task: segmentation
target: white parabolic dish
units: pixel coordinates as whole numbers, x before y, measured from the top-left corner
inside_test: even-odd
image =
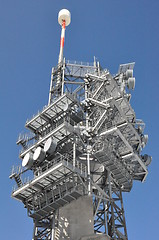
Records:
[[[26,154],[23,159],[22,164],[23,167],[31,167],[33,163],[32,152],[31,154],[30,152]]]
[[[46,142],[44,146],[44,151],[49,154],[53,154],[55,151],[57,144],[52,138],[51,136]]]
[[[39,161],[43,161],[45,158],[45,153],[43,149],[39,146],[40,147],[37,147],[34,153],[33,158],[34,161],[38,160]]]

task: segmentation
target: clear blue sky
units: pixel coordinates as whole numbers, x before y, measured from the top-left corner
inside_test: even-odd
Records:
[[[129,240],[143,240],[157,239],[158,221],[158,201],[159,197],[158,184],[159,163],[158,154],[159,145],[158,137],[159,133],[158,129],[159,107],[159,79],[158,75],[159,69],[159,0],[81,0],[79,1],[71,0],[0,0],[0,99],[1,129],[0,134],[1,148],[0,171],[0,204],[1,208],[0,213],[0,221],[1,239],[10,240],[28,240],[32,238],[32,231],[33,227],[32,220],[27,217],[26,211],[21,203],[10,198],[13,182],[8,178],[12,164],[22,164],[18,158],[19,150],[15,143],[19,133],[24,131],[24,125],[27,118],[29,118],[46,104],[48,100],[51,67],[57,64],[59,50],[60,34],[60,27],[57,22],[57,13],[63,8],[68,8],[72,14],[72,21],[70,26],[66,30],[66,38],[64,54],[67,59],[92,62],[94,54],[103,67],[109,69],[113,73],[117,72],[119,64],[134,61],[136,62],[134,72],[136,79],[136,87],[132,97],[132,105],[136,112],[136,117],[144,120],[146,124],[145,132],[149,134],[149,142],[144,151],[153,156],[153,161],[149,168],[149,174],[145,183],[135,183],[131,192],[124,195],[124,200]]]

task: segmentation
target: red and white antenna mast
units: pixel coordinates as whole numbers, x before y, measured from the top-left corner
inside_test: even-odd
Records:
[[[58,17],[58,21],[59,23],[62,27],[61,34],[60,47],[60,51],[59,55],[58,64],[60,64],[63,60],[63,52],[64,46],[65,32],[66,26],[68,26],[70,24],[71,20],[71,16],[70,12],[66,9],[63,9],[59,12]]]
[[[71,16],[70,12],[66,9],[62,9],[62,11],[61,9],[58,15],[58,21],[62,28],[61,31],[60,49],[60,50],[58,62],[58,66],[59,72],[57,76],[56,85],[56,89],[58,90],[58,94],[60,91],[62,81],[61,78],[61,73],[60,68],[63,62],[63,54],[64,46],[65,32],[66,26],[68,26],[70,24],[71,20]],[[52,94],[53,78],[53,67],[52,69],[51,81],[50,86],[49,99],[48,104],[52,103],[51,102]]]

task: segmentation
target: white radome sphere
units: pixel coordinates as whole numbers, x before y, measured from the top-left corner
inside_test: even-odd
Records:
[[[71,21],[71,16],[70,12],[66,9],[63,9],[59,12],[58,17],[58,21],[61,26],[64,19],[67,27],[70,23]]]

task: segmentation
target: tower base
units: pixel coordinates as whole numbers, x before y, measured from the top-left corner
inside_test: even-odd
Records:
[[[61,240],[63,239],[68,240],[66,239],[73,240],[94,240],[92,239],[101,240],[108,240],[109,238],[105,235],[99,236],[101,235],[95,235],[94,232],[94,223],[93,210],[93,206],[92,197],[90,196],[81,196],[79,199],[75,200],[68,204],[63,207],[59,208],[59,212],[57,214],[57,223],[55,229],[55,240]]]

